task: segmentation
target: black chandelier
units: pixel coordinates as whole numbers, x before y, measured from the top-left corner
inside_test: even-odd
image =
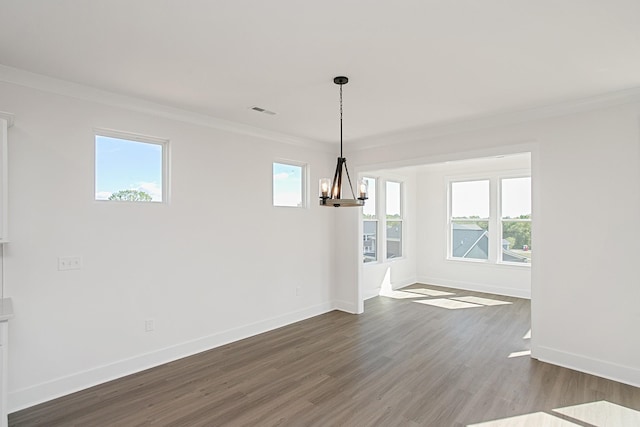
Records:
[[[364,206],[367,195],[367,183],[364,179],[360,180],[358,187],[358,197],[355,196],[346,163],[346,159],[343,155],[343,111],[342,86],[348,82],[348,78],[343,76],[334,77],[334,83],[340,86],[340,156],[337,160],[337,164],[332,182],[329,178],[322,178],[319,183],[320,191],[320,205],[338,207]],[[352,198],[342,198],[343,170],[345,172]]]

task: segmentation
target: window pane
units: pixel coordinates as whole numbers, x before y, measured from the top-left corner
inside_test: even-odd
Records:
[[[451,198],[452,218],[489,218],[489,206],[490,202],[489,195],[489,180],[482,180],[478,181],[455,182],[451,184]]]
[[[402,256],[402,221],[387,221],[386,231],[387,255],[387,259],[396,258]]]
[[[452,221],[452,238],[451,243],[452,257],[472,259],[488,259],[489,248],[488,235],[488,221]]]
[[[363,219],[372,219],[376,217],[376,179],[370,178],[365,177],[364,179],[368,185],[368,197],[363,208]]]
[[[504,221],[502,225],[502,261],[509,262],[514,262],[531,263],[531,221]]]
[[[95,140],[95,200],[144,201],[163,202],[163,144],[140,142],[104,136],[96,135]]]
[[[365,263],[372,262],[377,260],[377,221],[366,221],[366,219],[363,223],[363,254]]]
[[[386,184],[386,217],[390,219],[397,219],[401,218],[401,185],[399,182],[395,182],[388,181]]]
[[[280,163],[273,163],[273,206],[296,207],[303,207],[303,166]]]
[[[531,177],[524,177],[522,178],[502,179],[502,218],[531,218]]]

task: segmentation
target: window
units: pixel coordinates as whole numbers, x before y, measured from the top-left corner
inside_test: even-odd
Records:
[[[479,180],[477,181],[455,182],[451,183],[451,204],[450,231],[451,235],[450,256],[454,258],[475,259],[485,260],[489,258],[489,216],[490,209],[489,186],[489,180]]]
[[[306,166],[301,164],[283,163],[273,162],[273,206],[284,207],[305,207],[305,180]]]
[[[368,190],[368,199],[365,204],[362,211],[363,219],[363,257],[364,263],[373,262],[378,261],[377,250],[377,240],[378,220],[376,210],[376,179],[366,177],[363,179],[367,182]]]
[[[531,177],[521,177],[519,178],[507,178],[501,180],[501,243],[502,247],[501,254],[501,261],[508,262],[530,263],[531,259]]]
[[[95,136],[95,200],[102,200],[132,202],[162,202],[166,200],[167,140],[111,131],[98,131]]]
[[[450,182],[449,258],[460,260],[480,260],[495,263],[530,264],[532,255],[531,244],[531,176],[521,176],[502,177],[497,174],[485,179]]]
[[[403,228],[402,205],[402,186],[400,182],[386,181],[386,255],[387,259],[398,258],[403,256]]]

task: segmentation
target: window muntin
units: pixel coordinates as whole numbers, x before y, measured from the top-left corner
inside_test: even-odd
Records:
[[[501,179],[501,211],[500,215],[501,219],[501,262],[530,263],[532,254],[531,243],[531,177],[518,177],[516,178],[505,178]]]
[[[451,204],[450,233],[451,239],[450,256],[454,258],[484,260],[489,260],[489,228],[490,206],[490,180],[478,180],[474,181],[451,182]]]
[[[149,137],[141,137],[136,135],[117,132],[101,132],[95,134],[95,200],[101,200],[133,202],[161,202],[166,201],[167,159],[167,141]]]
[[[402,200],[402,183],[393,181],[386,181],[386,199],[386,259],[398,258],[403,256],[403,223]]]
[[[374,178],[364,177],[363,179],[367,182],[368,188],[368,199],[365,204],[362,211],[363,225],[363,262],[366,263],[378,261],[378,228],[376,179]]]
[[[305,207],[305,180],[306,166],[301,164],[273,162],[273,206],[282,207]]]

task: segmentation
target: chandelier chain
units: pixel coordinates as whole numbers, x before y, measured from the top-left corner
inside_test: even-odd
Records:
[[[340,84],[340,136],[340,157],[343,157],[343,99],[342,92],[343,84]]]

